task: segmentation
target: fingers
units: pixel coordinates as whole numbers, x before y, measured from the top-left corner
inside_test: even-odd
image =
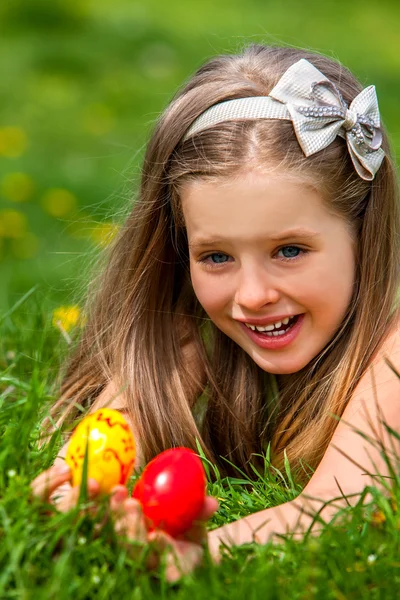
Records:
[[[157,530],[148,535],[149,542],[155,542],[158,554],[163,554],[163,558],[165,567],[165,575],[168,581],[172,583],[178,581],[184,575],[188,574],[201,564],[203,557],[203,549],[200,545],[181,540],[175,540],[165,532]]]
[[[206,496],[205,501],[203,505],[202,511],[200,513],[198,517],[198,520],[202,520],[206,521],[217,511],[219,507],[219,503],[217,499],[211,496]]]
[[[56,502],[57,509],[61,512],[67,512],[77,506],[80,493],[80,486],[75,486],[70,489],[63,497]],[[87,494],[90,499],[95,497],[99,494],[100,488],[99,483],[95,479],[89,478],[87,481]]]
[[[127,499],[128,495],[128,491],[126,487],[122,485],[117,485],[112,489],[111,494],[110,503],[110,507],[112,511],[118,513],[123,510],[123,502]]]
[[[48,501],[51,494],[61,485],[71,480],[71,472],[69,466],[65,463],[59,463],[53,466],[36,477],[31,483],[32,494],[43,501]]]
[[[160,556],[164,555],[165,574],[168,581],[175,582],[201,564],[204,552],[201,544],[206,538],[205,523],[218,508],[219,504],[217,500],[210,496],[206,497],[198,522],[191,530],[193,541],[186,539],[174,539],[165,532],[158,530],[148,533],[140,502],[128,496],[128,491],[125,486],[119,485],[113,488],[110,500],[110,506],[114,519],[114,529],[116,533],[125,536],[129,540],[137,543],[129,546],[130,552],[137,556],[142,552],[142,548],[149,542],[153,542],[151,551],[146,555],[146,565],[149,570],[157,568],[160,563]]]
[[[219,506],[218,500],[211,496],[206,496],[202,509],[198,517],[190,529],[184,534],[177,538],[181,540],[186,540],[196,544],[201,544],[206,541],[207,536],[206,521],[215,513]]]
[[[128,498],[128,491],[126,487],[122,486],[115,486],[112,491],[112,495],[110,501],[110,507],[114,516],[114,529],[117,534],[124,536],[131,542],[135,542],[135,544],[125,544],[132,558],[139,558],[144,548],[148,543],[148,532],[140,503],[136,500],[132,498]],[[146,554],[146,569],[152,570],[157,568],[159,560],[158,552],[151,551]]]
[[[110,507],[114,515],[114,528],[117,534],[124,535],[130,540],[134,540],[145,544],[147,541],[147,530],[143,516],[142,510],[139,502],[132,498],[128,498],[128,490],[122,486],[116,486],[113,491],[110,501]]]
[[[202,543],[206,538],[205,522],[215,513],[219,505],[217,500],[210,496],[206,497],[197,521],[183,539],[174,539],[164,532],[159,530],[148,534],[140,503],[136,500],[128,496],[128,491],[125,486],[119,485],[113,488],[110,500],[110,509],[114,519],[114,529],[117,534],[123,535],[139,544],[131,549],[140,553],[141,547],[152,541],[155,542],[155,547],[147,558],[147,566],[151,569],[155,568],[159,563],[160,554],[166,550],[164,559],[168,581],[175,582],[185,574],[190,572],[201,563],[203,555]],[[65,492],[62,496],[57,498],[57,492],[62,485],[70,483],[72,478],[69,466],[64,462],[58,462],[49,469],[43,472],[30,483],[33,495],[43,501],[49,502],[51,497],[60,512],[67,512],[77,506],[80,494],[80,486],[73,487],[64,485]],[[89,499],[99,495],[100,489],[98,482],[93,479],[89,478],[87,484],[87,492]]]

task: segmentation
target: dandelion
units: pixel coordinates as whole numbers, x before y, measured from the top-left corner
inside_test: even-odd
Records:
[[[376,561],[377,557],[377,555],[375,554],[370,554],[367,558],[367,562],[370,564],[374,563]]]
[[[109,222],[105,222],[97,225],[90,231],[90,238],[97,244],[104,247],[111,243],[111,242],[119,231],[119,227],[114,224]]]
[[[35,186],[33,179],[28,174],[21,172],[11,172],[13,173],[8,173],[2,178],[1,185],[1,192],[5,198],[14,202],[23,202],[28,200],[32,196]]]
[[[68,190],[61,188],[51,188],[43,196],[41,200],[41,205],[46,212],[52,216],[58,218],[63,217],[75,210],[78,202],[76,196]]]
[[[14,210],[4,210],[0,212],[0,237],[15,239],[21,238],[26,234],[27,226],[27,220],[24,214],[18,211]]]
[[[69,235],[75,238],[82,239],[86,239],[91,237],[90,233],[93,227],[93,221],[90,215],[84,211],[80,210],[76,218],[72,219],[66,223],[66,230]]]
[[[7,471],[7,474],[9,478],[15,477],[15,476],[17,472],[15,471],[17,470],[11,469]]]
[[[53,311],[52,318],[52,323],[54,327],[58,328],[62,327],[63,330],[67,332],[73,328],[78,325],[82,325],[82,319],[80,310],[78,306],[60,306]]]
[[[87,541],[87,539],[83,536],[82,536],[78,538],[78,544],[81,545],[85,545]]]
[[[98,585],[100,583],[101,579],[99,576],[100,575],[94,574],[91,579],[93,584]]]
[[[384,513],[379,509],[377,509],[372,512],[371,519],[371,524],[375,526],[379,526],[385,522],[386,521],[386,517]]]
[[[0,156],[3,156],[11,158],[15,158],[21,156],[25,151],[28,145],[27,137],[25,131],[19,127],[10,126],[6,127],[0,128]]]

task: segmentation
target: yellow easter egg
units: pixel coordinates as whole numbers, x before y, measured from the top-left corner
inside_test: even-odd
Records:
[[[131,429],[122,414],[115,409],[102,408],[84,418],[73,432],[66,454],[66,462],[70,466],[72,474],[72,485],[78,487],[81,483],[86,446],[88,443],[88,478],[94,478],[99,484],[101,493],[109,493],[114,486],[120,484],[125,485],[133,471],[136,454],[135,442]]]

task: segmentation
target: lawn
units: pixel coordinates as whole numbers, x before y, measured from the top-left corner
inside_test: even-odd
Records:
[[[0,320],[0,342],[0,598],[26,598],[66,598],[168,598],[172,592],[176,598],[234,598],[325,599],[378,598],[397,598],[400,579],[399,544],[400,540],[399,481],[397,459],[387,455],[393,466],[393,479],[388,481],[386,494],[370,487],[374,500],[367,503],[362,495],[353,509],[342,509],[331,523],[320,523],[324,530],[318,537],[306,534],[303,539],[286,535],[281,540],[264,546],[251,544],[227,550],[221,564],[217,567],[205,556],[204,564],[194,573],[173,584],[166,582],[162,567],[150,574],[145,568],[146,551],[134,559],[115,533],[110,518],[98,532],[95,524],[103,522],[106,501],[100,502],[98,515],[91,517],[84,513],[88,505],[83,500],[80,508],[64,514],[49,505],[32,501],[29,483],[39,472],[51,465],[61,445],[60,431],[55,433],[50,443],[39,449],[38,442],[39,423],[56,397],[54,383],[58,369],[79,332],[79,325],[73,326],[64,319],[64,336],[51,309],[51,302],[34,289]],[[206,471],[217,475],[215,482],[208,476],[208,493],[219,499],[220,507],[207,526],[211,529],[262,509],[297,497],[302,487],[292,480],[289,464],[285,473],[269,472],[265,455],[266,475],[249,483],[238,470],[237,477],[221,479],[213,466],[204,461]],[[131,490],[136,476],[128,483]]]
[[[131,598],[136,600],[157,598],[304,599],[338,600],[397,598],[400,581],[399,467],[393,456],[393,477],[385,495],[372,488],[373,502],[367,505],[362,498],[354,509],[344,511],[319,535],[294,540],[289,536],[265,546],[249,545],[232,549],[218,567],[208,562],[174,586],[166,581],[161,568],[150,575],[144,567],[145,555],[134,559],[115,534],[110,520],[99,532],[95,527],[103,515],[92,518],[77,510],[63,515],[51,507],[31,502],[29,482],[52,463],[61,445],[60,431],[45,448],[38,447],[39,423],[57,396],[57,374],[83,324],[82,301],[100,253],[120,226],[136,194],[145,145],[157,118],[177,89],[208,58],[219,53],[233,53],[252,41],[306,47],[328,54],[352,69],[365,85],[375,84],[382,115],[397,153],[400,148],[398,101],[400,93],[398,39],[400,4],[387,0],[382,2],[298,1],[237,0],[195,3],[122,0],[16,0],[1,3],[0,71],[0,333],[0,598],[35,599]],[[302,488],[291,479],[290,464],[284,473],[269,474],[248,484],[238,470],[237,477],[208,483],[208,492],[219,499],[220,508],[209,524],[210,529],[297,496]]]

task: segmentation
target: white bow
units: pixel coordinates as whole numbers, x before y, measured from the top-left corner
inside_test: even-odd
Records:
[[[283,75],[269,96],[284,104],[289,112],[300,145],[305,155],[308,156],[326,147],[339,135],[346,139],[350,155],[355,168],[360,177],[367,180],[372,180],[380,166],[385,155],[384,151],[380,148],[382,141],[379,110],[375,87],[371,85],[363,90],[354,99],[348,108],[336,86],[306,59],[301,59],[292,65]]]
[[[336,86],[314,66],[305,59],[301,59],[288,68],[268,96],[261,96],[238,98],[221,102],[211,106],[195,119],[183,137],[183,142],[196,133],[225,121],[247,119],[277,119],[292,120],[296,135],[304,154],[308,156],[328,146],[338,135],[346,139],[349,152],[358,175],[365,180],[373,180],[381,164],[385,154],[381,147],[382,139],[379,110],[375,87],[371,85],[363,90],[354,99],[348,107]]]

